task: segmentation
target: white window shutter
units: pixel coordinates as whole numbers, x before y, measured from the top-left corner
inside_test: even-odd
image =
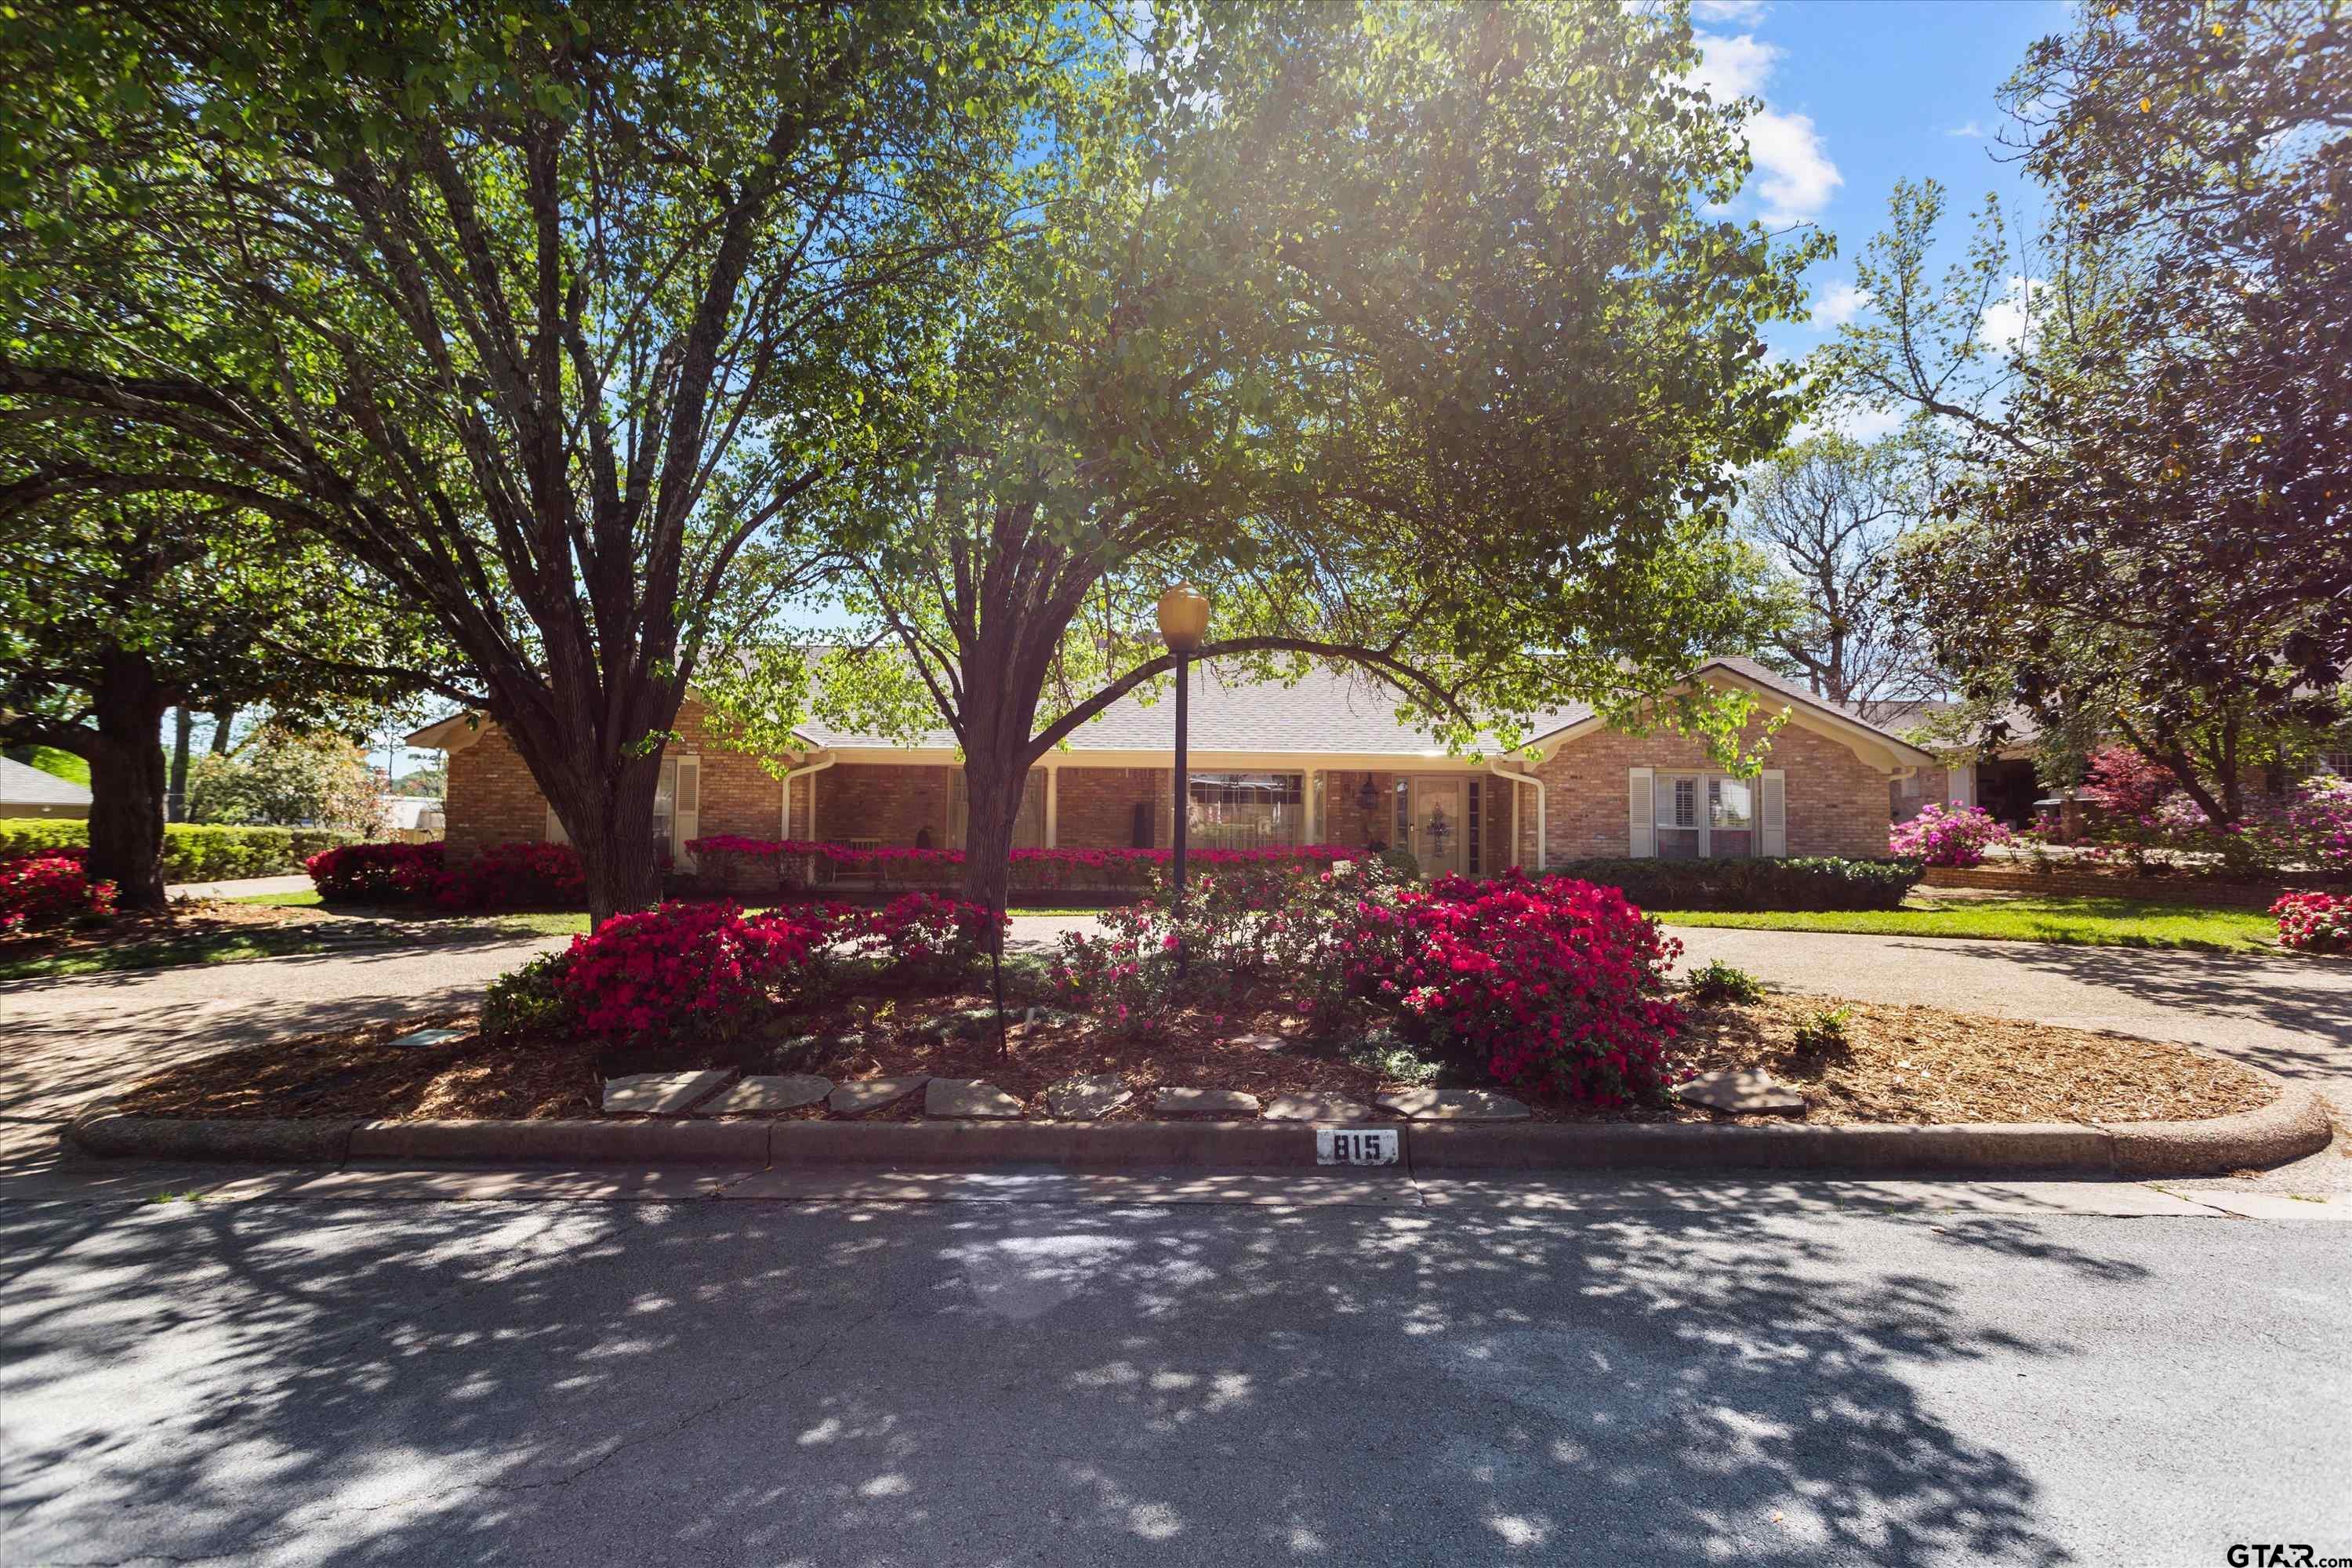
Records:
[[[699,836],[698,821],[699,766],[698,757],[684,756],[677,760],[673,835],[674,856],[680,868],[692,869],[695,858],[686,850],[686,845]]]
[[[1765,770],[1761,775],[1759,823],[1760,854],[1768,858],[1786,857],[1785,770]]]
[[[1629,769],[1629,852],[1633,858],[1655,858],[1654,789],[1654,770],[1649,768]]]
[[[1953,808],[1965,808],[1974,805],[1974,768],[1972,764],[1948,769],[1947,803]]]

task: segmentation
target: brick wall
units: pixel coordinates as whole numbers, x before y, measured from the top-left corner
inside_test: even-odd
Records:
[[[815,837],[831,843],[870,837],[887,846],[913,847],[927,830],[930,847],[943,848],[950,847],[951,793],[954,769],[940,765],[842,763],[814,774],[818,802],[814,818]],[[796,801],[794,837],[807,837],[810,820]]]
[[[1172,769],[1064,766],[1060,767],[1055,796],[1056,841],[1059,847],[1079,848],[1114,848],[1132,846],[1134,807],[1148,802],[1152,807],[1152,845],[1162,847],[1170,842]]]
[[[487,725],[475,742],[447,754],[448,776],[445,803],[448,854],[460,859],[490,844],[547,838],[547,802],[520,755],[499,729]],[[698,834],[774,837],[780,826],[781,784],[753,756],[720,746],[703,729],[703,704],[689,700],[681,709],[677,726],[684,742],[677,751],[698,757],[700,783]]]
[[[1622,858],[1630,853],[1628,770],[1636,767],[1687,772],[1711,771],[1701,742],[1664,731],[1643,738],[1605,729],[1570,741],[1533,772],[1549,785],[1546,858],[1551,863],[1587,858]],[[1829,855],[1879,857],[1886,854],[1889,773],[1861,760],[1843,743],[1790,722],[1773,735],[1763,765],[1784,771],[1787,851],[1791,856]],[[1523,810],[1523,823],[1532,822],[1532,801]],[[1753,731],[1746,743],[1759,744]]]

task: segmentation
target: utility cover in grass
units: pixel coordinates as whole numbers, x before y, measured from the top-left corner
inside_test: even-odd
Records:
[[[1512,1098],[1487,1090],[1444,1090],[1412,1089],[1379,1096],[1379,1105],[1415,1120],[1496,1121],[1527,1120],[1531,1115],[1528,1106]]]
[[[387,1041],[387,1045],[398,1047],[418,1048],[428,1047],[466,1037],[470,1031],[448,1028],[425,1028],[401,1035]]]
[[[1749,1068],[1725,1068],[1702,1073],[1674,1089],[1675,1098],[1722,1112],[1738,1114],[1803,1115],[1806,1106],[1801,1095],[1759,1070]]]
[[[726,1083],[732,1075],[729,1069],[709,1069],[692,1072],[641,1073],[604,1080],[601,1107],[606,1114],[630,1113],[679,1116]]]
[[[947,1119],[997,1119],[1018,1118],[1024,1114],[1023,1102],[995,1086],[982,1080],[933,1078],[925,1089],[925,1116]]]

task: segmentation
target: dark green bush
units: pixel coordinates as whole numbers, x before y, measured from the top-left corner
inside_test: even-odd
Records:
[[[1694,1000],[1703,1005],[1751,1004],[1761,1000],[1765,991],[1762,984],[1753,974],[1717,959],[1694,969],[1686,975],[1686,984]]]
[[[164,880],[173,883],[201,882],[299,872],[309,856],[354,840],[352,834],[320,829],[193,824],[167,824],[163,855]],[[0,819],[0,861],[56,847],[87,847],[87,822],[67,819]]]
[[[1917,861],[1802,858],[1777,859],[1591,859],[1548,867],[1547,872],[1621,889],[1631,902],[1643,909],[1729,911],[1873,910],[1897,908],[1924,873]]]
[[[488,989],[481,1014],[480,1032],[485,1040],[515,1041],[551,1036],[571,1026],[572,1010],[562,984],[569,966],[570,952],[562,951],[544,954],[498,978]]]

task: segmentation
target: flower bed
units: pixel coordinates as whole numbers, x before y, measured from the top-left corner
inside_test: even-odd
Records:
[[[826,841],[764,839],[721,834],[690,840],[686,847],[718,885],[748,889],[770,886],[781,892],[798,891],[846,878],[866,878],[884,887],[945,887],[960,881],[964,860],[962,850],[887,846],[866,847]],[[1140,889],[1173,859],[1171,849],[1026,847],[1010,851],[1012,885],[1028,890]],[[1276,846],[1255,850],[1189,849],[1188,865],[1202,870],[1289,864],[1318,866],[1364,855],[1364,851],[1341,846]]]

